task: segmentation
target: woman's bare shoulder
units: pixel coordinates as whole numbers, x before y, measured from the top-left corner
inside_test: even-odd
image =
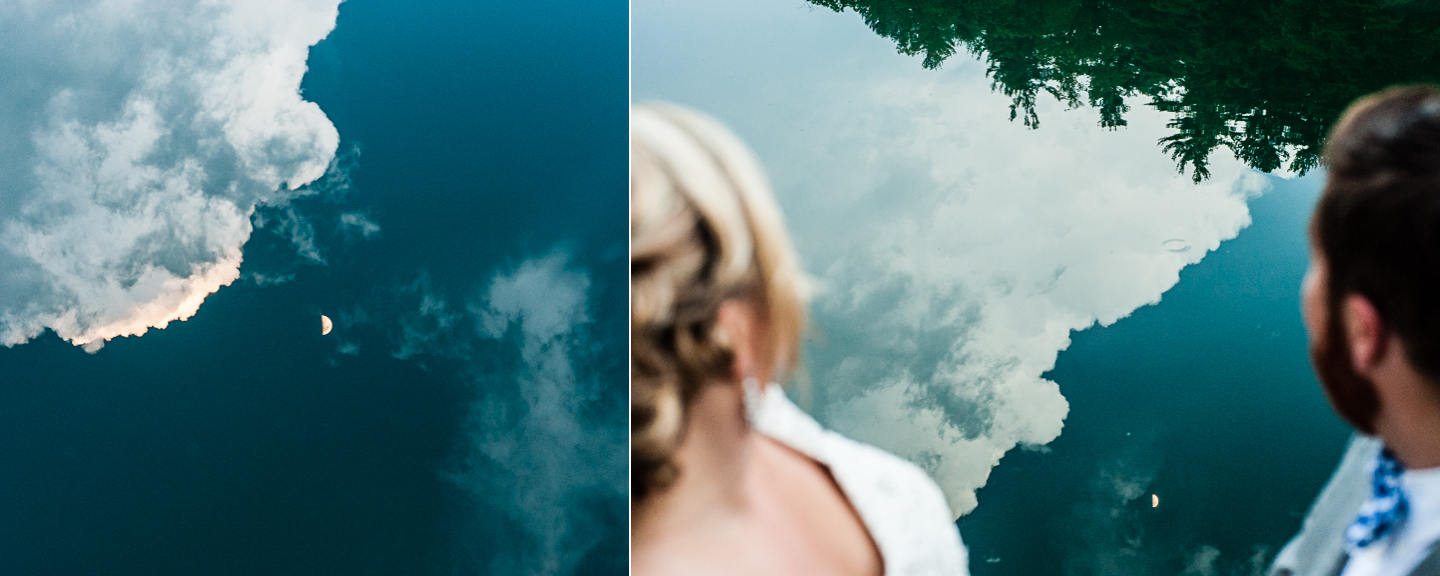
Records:
[[[968,574],[968,557],[944,494],[927,473],[913,463],[880,449],[825,429],[788,400],[777,386],[766,391],[757,422],[758,428],[775,439],[808,455],[825,466],[861,519],[884,559],[885,574]]]

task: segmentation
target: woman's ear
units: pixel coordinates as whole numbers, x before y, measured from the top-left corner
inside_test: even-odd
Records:
[[[755,319],[753,310],[747,303],[732,299],[723,301],[718,310],[715,337],[721,342],[729,345],[734,357],[731,374],[734,381],[739,381],[746,377],[754,375],[756,366],[755,333]]]
[[[1373,304],[1366,297],[1356,294],[1352,294],[1346,298],[1343,306],[1344,322],[1352,365],[1357,373],[1366,376],[1380,363],[1387,351],[1387,346],[1390,335]]]

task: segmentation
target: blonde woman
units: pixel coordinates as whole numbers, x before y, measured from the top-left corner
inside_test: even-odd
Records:
[[[632,109],[632,355],[633,573],[639,575],[711,574],[966,575],[967,556],[941,491],[920,469],[894,456],[826,430],[788,400],[776,382],[785,382],[794,371],[805,325],[806,283],[767,181],[750,151],[722,125],[699,113],[673,105],[653,104]]]

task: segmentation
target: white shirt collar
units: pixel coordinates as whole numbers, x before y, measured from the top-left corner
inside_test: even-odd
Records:
[[[1401,483],[1409,508],[1405,524],[1401,529],[1397,539],[1401,545],[1418,546],[1428,549],[1430,545],[1440,539],[1440,467],[1417,470],[1407,470],[1401,476]],[[1404,549],[1396,552],[1405,553]]]
[[[1401,474],[1400,482],[1409,507],[1405,522],[1386,538],[1350,558],[1343,572],[1343,576],[1406,576],[1427,557],[1432,545],[1440,540],[1440,467],[1417,470],[1407,470]]]

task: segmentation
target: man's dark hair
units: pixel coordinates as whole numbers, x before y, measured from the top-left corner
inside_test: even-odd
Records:
[[[1428,85],[1394,87],[1352,103],[1333,130],[1324,151],[1329,177],[1311,224],[1312,239],[1328,265],[1329,353],[1326,363],[1346,366],[1317,366],[1323,379],[1330,372],[1350,367],[1339,304],[1350,294],[1358,294],[1372,302],[1385,326],[1402,340],[1409,360],[1430,383],[1440,385],[1440,88]],[[1354,419],[1378,408],[1373,389],[1342,389],[1334,400],[1342,415],[1362,429],[1367,418]]]

